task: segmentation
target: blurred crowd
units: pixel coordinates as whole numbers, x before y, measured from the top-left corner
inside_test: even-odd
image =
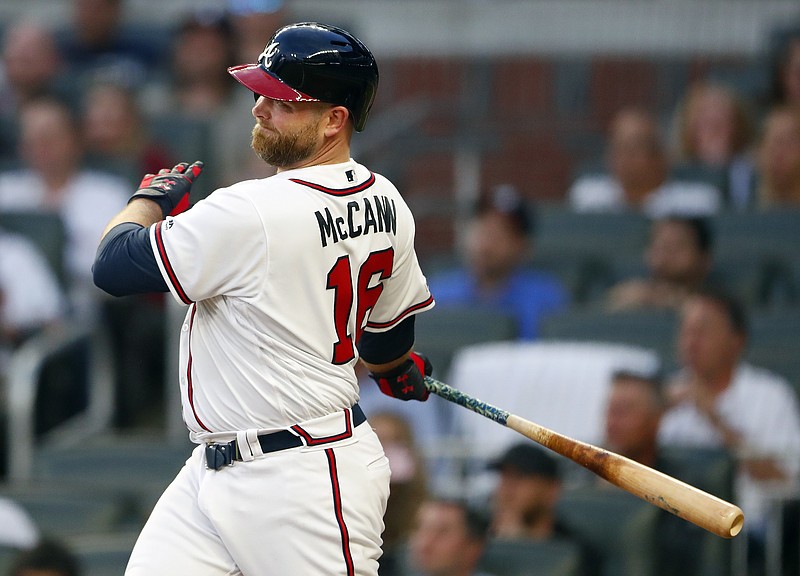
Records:
[[[753,302],[743,301],[717,269],[714,219],[728,213],[761,214],[800,212],[800,26],[775,52],[772,90],[755,101],[722,82],[704,78],[686,86],[667,123],[658,111],[632,105],[615,111],[604,138],[604,154],[594,169],[574,174],[557,208],[577,214],[632,214],[646,218],[650,232],[634,269],[621,271],[588,305],[567,281],[538,258],[537,204],[502,181],[482,191],[450,261],[426,271],[438,309],[485,309],[510,315],[520,342],[538,341],[544,321],[587,305],[611,314],[635,310],[668,311],[678,318],[675,358],[653,373],[619,372],[609,376],[603,435],[606,448],[678,476],[667,450],[677,447],[721,450],[733,457],[733,495],[746,511],[749,549],[754,575],[763,566],[768,496],[777,493],[797,496],[800,467],[799,381],[745,361]],[[67,323],[101,327],[110,340],[116,365],[115,427],[124,430],[162,426],[165,389],[166,304],[163,294],[109,301],[92,285],[90,268],[103,226],[126,202],[144,174],[184,161],[204,160],[206,168],[193,201],[240,179],[270,176],[271,172],[249,148],[252,102],[246,91],[234,90],[226,67],[255,60],[270,33],[294,16],[290,2],[228,0],[219,10],[199,9],[167,24],[131,25],[124,20],[124,0],[72,0],[72,18],[53,28],[27,19],[3,23],[0,32],[0,382],[14,355],[30,339]],[[426,460],[429,427],[409,406],[392,406],[364,389],[364,406],[384,443],[395,473],[386,521],[384,574],[476,575],[489,542],[566,540],[575,543],[582,575],[607,574],[601,552],[558,512],[564,484],[598,487],[593,480],[564,478],[563,463],[529,444],[512,446],[482,464],[496,477],[493,489],[469,502],[436,492]],[[684,545],[657,549],[658,575],[687,574],[702,554],[691,547],[697,533],[660,518]],[[74,405],[60,402],[61,412],[43,409],[38,432],[58,423]],[[784,264],[795,289],[800,290],[800,257]],[[800,299],[785,298],[787,307],[800,308]],[[35,228],[24,228],[31,216],[40,217]]]

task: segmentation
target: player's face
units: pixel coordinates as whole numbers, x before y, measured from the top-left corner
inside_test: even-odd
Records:
[[[314,154],[320,145],[322,134],[320,124],[324,108],[316,103],[286,102],[260,97],[253,109],[253,114],[257,121],[252,131],[252,148],[265,162],[278,168],[287,168],[297,165]]]

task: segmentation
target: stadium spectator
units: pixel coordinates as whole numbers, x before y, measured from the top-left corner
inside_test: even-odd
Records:
[[[3,34],[2,51],[2,65],[0,69],[0,121],[2,125],[0,132],[0,154],[7,162],[15,157],[17,144],[17,117],[21,105],[34,98],[49,93],[57,93],[66,95],[68,91],[64,79],[61,58],[56,46],[54,35],[50,30],[38,24],[28,21],[19,21],[8,26]]]
[[[800,208],[800,106],[796,107],[783,106],[775,108],[768,113],[763,124],[763,130],[758,148],[758,204],[761,209]]]
[[[489,463],[489,468],[498,472],[499,478],[490,499],[490,537],[497,540],[566,541],[576,544],[581,550],[582,574],[588,576],[598,573],[602,558],[584,543],[582,538],[561,522],[557,508],[565,483],[564,473],[558,456],[530,442],[521,442],[511,446],[501,455]]]
[[[53,539],[46,539],[41,541],[35,546],[27,550],[22,551],[13,561],[8,576],[80,576],[82,572],[79,560],[74,552],[63,542]]]
[[[182,20],[179,25],[172,48],[170,77],[174,111],[189,117],[201,119],[208,119],[227,105],[232,94],[232,90],[236,83],[227,72],[227,68],[237,62],[235,53],[234,30],[228,17],[222,12],[211,10],[196,10]]]
[[[125,181],[104,173],[82,169],[83,150],[79,128],[75,117],[64,103],[52,98],[40,98],[25,105],[20,116],[20,155],[25,165],[22,169],[0,173],[0,211],[41,211],[59,214],[64,222],[67,238],[64,255],[67,291],[72,314],[87,318],[93,318],[96,302],[101,293],[93,284],[91,270],[97,243],[104,226],[104,217],[109,218],[126,204],[131,188]]]
[[[125,0],[71,0],[71,20],[57,32],[59,48],[71,75],[79,87],[99,80],[112,81],[140,87],[154,80],[162,59],[164,50],[164,39],[169,36],[158,29],[156,24],[150,24],[139,29],[126,24],[124,20]]]
[[[6,497],[0,497],[0,548],[26,550],[37,545],[41,537],[39,528],[28,512],[16,500]]]
[[[660,381],[655,377],[620,370],[613,375],[605,412],[605,437],[604,446],[608,449],[647,466],[660,469],[657,436],[661,417],[665,408],[665,403]]]
[[[84,139],[87,155],[87,164],[112,171],[126,178],[131,185],[138,184],[143,174],[156,173],[164,167],[175,164],[165,145],[154,140],[148,132],[147,119],[140,107],[133,90],[123,85],[100,82],[91,86],[84,95],[82,116]]]
[[[765,107],[770,108],[777,106],[787,106],[800,108],[800,30],[796,26],[792,28],[775,30],[774,34],[770,65],[771,69],[771,81],[770,92],[767,96]]]
[[[666,446],[718,447],[727,449],[736,455],[739,465],[736,483],[737,500],[746,515],[745,529],[756,541],[763,536],[767,518],[766,500],[770,494],[797,489],[800,448],[800,412],[795,392],[783,378],[743,361],[748,335],[744,309],[737,301],[720,291],[706,289],[691,296],[682,307],[677,345],[678,358],[681,368],[669,385],[668,394],[673,406],[664,414],[659,431],[659,442]]]
[[[578,212],[617,212],[632,211],[641,212],[651,217],[660,217],[676,214],[686,216],[707,216],[718,212],[722,206],[720,191],[711,185],[697,181],[679,181],[669,179],[670,164],[664,140],[654,115],[647,111],[637,108],[624,108],[615,115],[611,125],[606,154],[607,172],[602,174],[588,174],[576,179],[568,193],[568,200],[571,207]]]
[[[431,499],[422,503],[416,515],[416,525],[409,539],[409,562],[416,576],[489,576],[478,571],[478,565],[486,545],[488,537],[488,521],[485,515],[459,500]]]
[[[275,170],[260,160],[250,147],[250,139],[241,137],[250,131],[254,124],[252,115],[246,112],[252,105],[251,95],[247,91],[235,90],[230,103],[225,109],[220,111],[211,127],[212,135],[211,140],[214,158],[219,162],[218,173],[220,185],[226,186],[245,178],[261,178],[271,176]],[[235,50],[239,62],[249,61],[253,54],[257,54],[264,50],[264,30],[276,30],[289,22],[289,2],[282,0],[228,0],[228,12],[234,32]]]
[[[147,424],[160,415],[164,390],[164,299],[162,294],[147,294],[109,302],[105,311],[115,354],[118,381],[116,423],[119,428],[129,428]],[[144,174],[153,173],[176,162],[165,146],[151,137],[145,115],[139,104],[136,93],[125,85],[103,82],[98,82],[88,88],[84,96],[82,116],[87,165],[112,172],[126,179],[130,190],[134,190]]]
[[[689,294],[704,284],[708,279],[712,264],[712,243],[710,227],[706,219],[670,216],[654,220],[651,224],[650,238],[644,257],[647,273],[645,277],[629,279],[612,286],[607,296],[607,307],[612,311],[651,308],[678,308]]]
[[[541,540],[568,535],[557,521],[556,506],[562,490],[561,471],[556,457],[529,442],[522,442],[512,446],[489,464],[489,468],[498,472],[499,480],[491,498],[492,509],[490,529],[491,537],[505,539],[534,539]]]
[[[613,374],[605,411],[605,437],[603,445],[606,449],[679,479],[684,479],[689,470],[664,454],[664,448],[658,444],[658,434],[661,420],[666,409],[666,400],[661,379],[656,375],[620,371]],[[698,576],[703,573],[703,548],[706,536],[702,529],[662,509],[658,514],[655,547],[653,558],[654,574],[658,576]],[[592,484],[604,489],[617,489],[592,474]]]
[[[2,375],[2,350],[14,348],[32,334],[61,318],[64,310],[64,301],[58,279],[40,250],[29,240],[21,235],[10,233],[0,228],[0,375]]]
[[[690,86],[676,111],[674,120],[675,142],[675,165],[674,173],[696,175],[719,187],[725,196],[728,205],[737,209],[745,209],[752,203],[755,173],[755,164],[751,152],[754,134],[750,115],[743,99],[730,87],[707,81],[703,81]]]
[[[387,573],[394,568],[401,545],[405,543],[411,533],[419,507],[427,495],[427,476],[422,455],[419,453],[410,423],[403,417],[394,412],[385,412],[370,413],[370,422],[382,444],[391,469],[390,493],[384,518],[385,528],[383,534],[383,555],[380,561],[382,574]]]
[[[253,54],[257,54],[264,49],[264,30],[277,30],[289,20],[289,6],[287,0],[228,0],[227,5],[235,32],[237,61],[249,61]]]
[[[569,304],[569,295],[565,287],[553,276],[530,268],[526,263],[531,253],[534,224],[522,200],[514,189],[508,186],[498,186],[491,195],[480,202],[468,228],[463,267],[433,275],[428,282],[439,307],[483,307],[509,313],[517,319],[520,338],[529,340],[537,338],[542,318],[565,309]]]

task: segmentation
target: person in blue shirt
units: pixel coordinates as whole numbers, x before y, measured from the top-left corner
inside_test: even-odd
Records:
[[[464,262],[461,267],[431,275],[429,286],[439,307],[484,307],[511,314],[518,321],[519,339],[530,340],[537,339],[541,318],[566,309],[570,300],[568,291],[554,275],[532,268],[529,263],[532,255],[534,230],[533,217],[514,188],[506,184],[495,188],[490,195],[481,200],[469,224],[465,239]]]

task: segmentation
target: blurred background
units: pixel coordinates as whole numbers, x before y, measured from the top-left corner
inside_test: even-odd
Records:
[[[184,311],[167,294],[110,300],[93,287],[89,271],[100,232],[148,172],[201,158],[207,167],[193,190],[193,203],[235,181],[272,175],[249,148],[252,98],[225,74],[227,66],[255,61],[276,28],[291,21],[320,21],[344,27],[368,44],[378,61],[382,81],[366,130],[353,141],[353,158],[393,181],[415,213],[417,252],[438,306],[417,320],[418,349],[432,356],[436,377],[579,439],[615,448],[608,423],[620,371],[657,381],[664,409],[644,418],[635,438],[658,433],[674,474],[738,503],[751,479],[760,487],[752,531],[730,542],[677,528],[626,500],[593,490],[565,461],[565,491],[555,513],[594,547],[602,575],[720,574],[800,575],[800,419],[796,405],[800,384],[800,7],[795,0],[213,0],[6,0],[0,4],[0,469],[8,522],[0,521],[0,546],[7,565],[52,537],[82,562],[82,575],[118,574],[153,503],[192,450],[180,416],[176,340]],[[418,526],[412,513],[427,495],[457,494],[491,514],[498,477],[485,467],[514,441],[505,431],[434,398],[422,406],[399,406],[377,396],[371,381],[363,379],[361,399],[367,413],[399,418],[403,439],[387,438],[398,471],[387,521],[385,575],[427,573],[407,545]],[[731,423],[746,421],[732,445],[719,429],[708,442],[677,441],[665,423],[705,374],[727,374],[724,388],[746,390],[714,405]],[[567,551],[531,546],[486,553],[484,569],[497,574],[591,574]],[[753,455],[780,460],[781,475],[764,479],[749,468]],[[703,561],[669,568],[670,549]],[[712,329],[690,340],[694,312]],[[588,527],[575,518],[595,509]],[[724,356],[729,366],[705,366]],[[665,532],[673,548],[658,547]]]

